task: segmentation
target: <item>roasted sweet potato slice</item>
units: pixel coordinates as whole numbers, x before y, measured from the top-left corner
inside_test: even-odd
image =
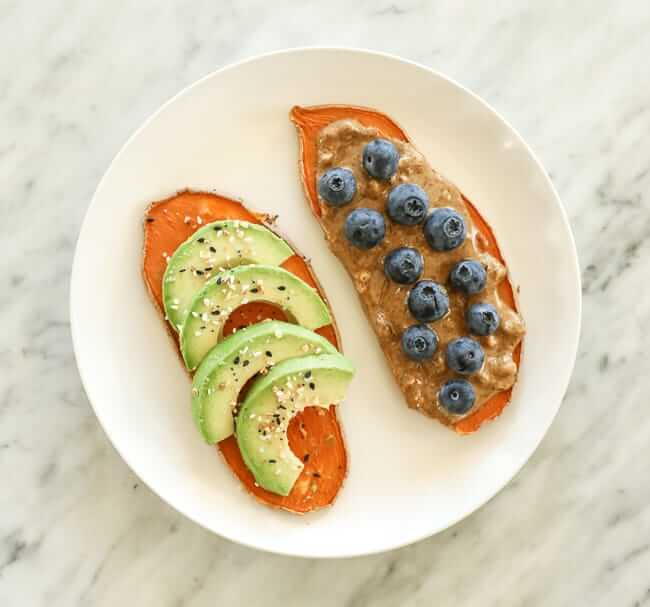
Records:
[[[290,117],[296,126],[300,145],[300,173],[307,199],[314,214],[320,221],[322,213],[316,189],[318,154],[318,138],[322,130],[329,125],[340,120],[353,120],[365,127],[371,127],[378,131],[379,136],[407,143],[411,143],[404,130],[385,114],[363,107],[327,105],[329,106],[300,107],[296,106],[291,110]],[[511,400],[512,387],[497,393],[467,416],[455,421],[441,420],[459,433],[471,433],[477,431],[484,422],[497,417]],[[481,236],[482,251],[490,255],[504,265],[506,265],[492,230],[473,204],[466,197],[462,197],[473,224]],[[497,287],[500,300],[516,312],[517,306],[512,285],[507,276]],[[511,355],[515,365],[519,366],[521,351],[520,341]]]
[[[271,493],[256,485],[255,480],[243,461],[234,436],[219,443],[217,447],[227,464],[248,490],[262,503],[297,513],[306,513],[332,504],[347,474],[347,456],[343,438],[337,418],[335,405],[327,410],[310,406],[295,417],[288,429],[289,444],[296,455],[302,459],[305,466],[291,493],[285,497]],[[221,219],[239,219],[257,223],[270,223],[271,217],[254,213],[246,209],[241,202],[212,193],[184,191],[167,199],[152,203],[145,213],[144,227],[143,277],[150,294],[162,318],[164,314],[162,300],[162,280],[168,256],[200,226]],[[287,320],[282,311],[268,304],[256,302],[238,308],[231,316],[224,330],[227,335],[234,330],[268,318]],[[283,267],[316,288],[325,299],[322,289],[307,261],[297,253],[284,263]],[[340,342],[336,326],[332,324],[317,330],[340,350]],[[176,332],[165,323],[176,347],[178,347]]]

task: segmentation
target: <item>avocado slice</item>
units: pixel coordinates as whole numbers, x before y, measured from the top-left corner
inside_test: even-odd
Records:
[[[247,466],[253,474],[258,484],[268,491],[285,496],[289,494],[304,466],[303,462],[292,453],[287,440],[287,429],[292,418],[306,407],[311,406],[327,407],[341,402],[354,373],[354,369],[350,361],[339,353],[317,356],[307,356],[286,360],[276,365],[267,375],[256,380],[250,390],[237,416],[235,433],[240,451]]]
[[[253,376],[260,372],[264,373],[281,361],[310,354],[334,354],[338,351],[327,339],[303,327],[280,321],[271,321],[258,323],[235,333],[216,345],[203,360],[194,375],[192,394],[192,410],[195,423],[207,442],[213,445],[229,436],[234,432],[233,412],[240,391]]]
[[[177,248],[169,260],[163,279],[163,301],[166,317],[178,331],[189,311],[189,306],[193,298],[211,277],[224,269],[239,265],[258,263],[270,265],[279,265],[294,254],[288,244],[264,226],[244,221],[232,220],[225,220],[211,223],[196,231],[193,235]]]
[[[274,304],[282,308],[297,324],[312,330],[328,324],[332,321],[327,306],[315,290],[293,274],[279,267],[255,264],[240,266],[221,272],[209,280],[193,299],[180,333],[180,347],[187,368],[192,371],[196,368],[214,345],[221,341],[223,327],[232,312],[240,306],[253,301],[262,301]]]

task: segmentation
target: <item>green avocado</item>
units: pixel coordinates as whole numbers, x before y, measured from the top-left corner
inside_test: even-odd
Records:
[[[348,359],[338,353],[318,356],[307,356],[286,360],[276,365],[267,375],[256,380],[250,390],[236,418],[236,436],[239,448],[245,462],[260,486],[269,491],[284,496],[289,494],[304,466],[303,462],[294,455],[288,444],[287,429],[292,418],[306,407],[311,406],[327,407],[341,402],[354,373],[354,368]]]
[[[187,368],[191,371],[195,370],[206,355],[222,338],[222,330],[231,313],[240,306],[250,302],[263,301],[276,305],[285,311],[292,321],[308,329],[313,330],[331,323],[331,319],[327,306],[315,290],[293,274],[279,267],[255,264],[239,266],[219,273],[208,281],[194,298],[180,332],[180,348]]]
[[[192,411],[195,422],[207,443],[214,444],[230,436],[234,432],[233,413],[240,391],[254,375],[260,372],[264,373],[283,360],[313,354],[334,354],[338,351],[327,339],[303,327],[279,321],[269,321],[255,324],[226,338],[215,346],[203,360],[194,375],[192,394]]]
[[[188,313],[189,305],[196,294],[210,278],[220,271],[235,266],[256,263],[263,263],[267,265],[280,265],[294,253],[287,243],[264,226],[244,221],[227,220],[213,222],[196,231],[191,237],[178,247],[169,260],[163,279],[163,301],[166,317],[176,329],[179,329]]]

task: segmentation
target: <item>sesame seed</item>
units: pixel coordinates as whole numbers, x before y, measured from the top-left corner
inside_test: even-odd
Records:
[[[184,222],[185,224],[189,224],[191,222],[191,218],[189,216],[185,216],[184,218]]]
[[[197,223],[197,224],[201,225],[203,222],[202,218],[199,216],[198,215],[196,219]]]

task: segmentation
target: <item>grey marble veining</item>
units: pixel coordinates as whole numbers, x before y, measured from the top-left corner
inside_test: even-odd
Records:
[[[114,606],[302,605],[359,607],[452,605],[489,607],[579,605],[637,607],[650,604],[650,435],[648,353],[650,333],[650,94],[650,6],[645,0],[576,2],[418,2],[402,0],[303,2],[276,1],[94,2],[55,0],[28,3],[9,0],[0,3],[0,309],[0,603],[2,607]],[[69,271],[77,232],[94,188],[113,155],[140,122],[176,91],[218,66],[264,51],[306,44],[363,46],[393,52],[437,68],[467,85],[502,112],[538,152],[560,192],[574,228],[584,278],[584,325],[576,371],[559,416],[534,457],[505,490],[473,516],[448,531],[410,547],[376,556],[340,561],[310,561],[267,555],[229,543],[188,522],[143,487],[113,450],[93,416],[77,375],[70,342],[68,312]]]

